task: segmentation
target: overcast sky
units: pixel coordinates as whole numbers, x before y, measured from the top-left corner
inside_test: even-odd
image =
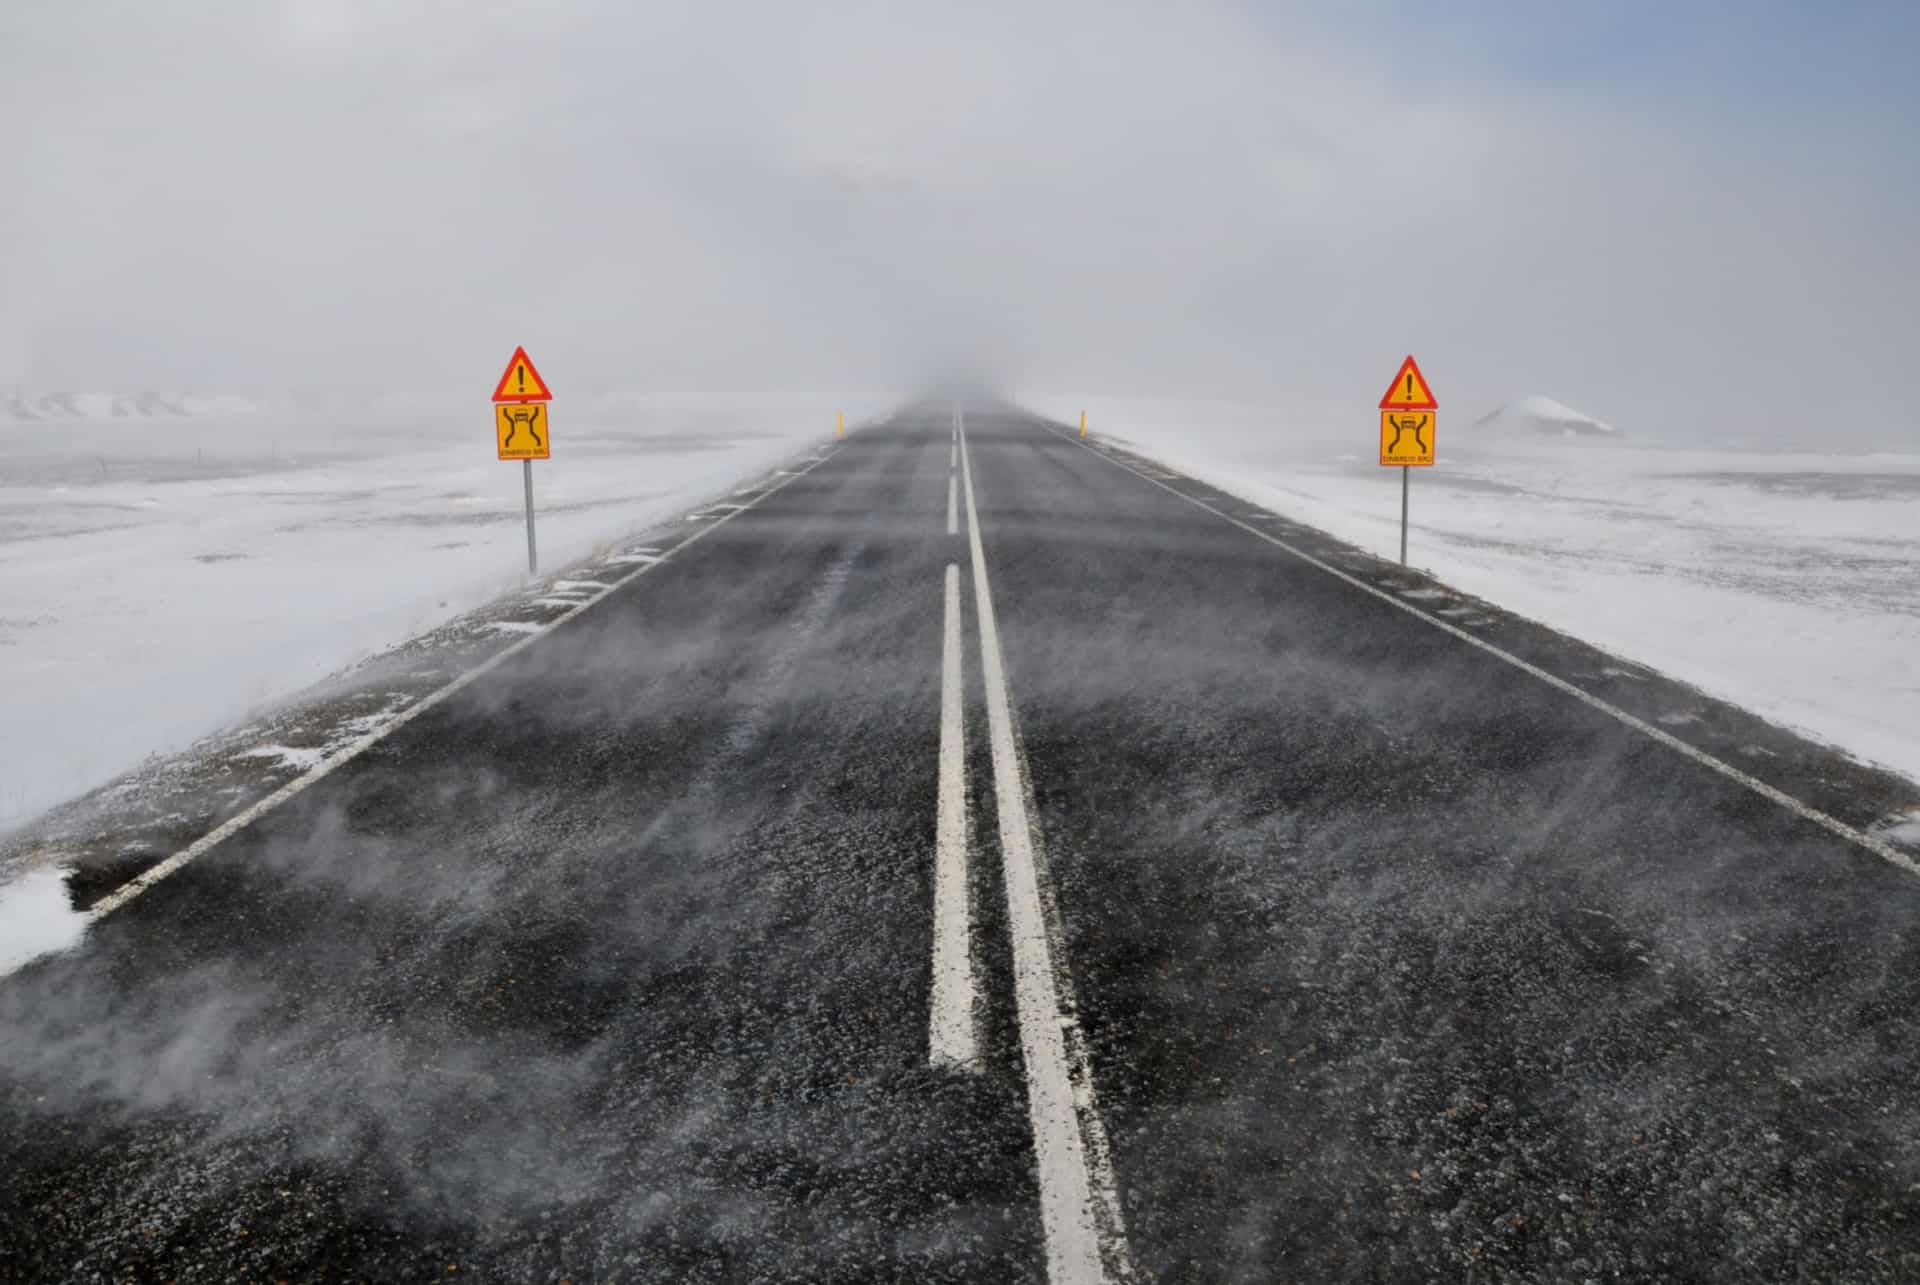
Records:
[[[1008,387],[1370,407],[1404,352],[1417,352],[1447,410],[1475,416],[1506,397],[1541,392],[1653,438],[1732,418],[1797,441],[1849,444],[1914,433],[1920,98],[1909,63],[1920,22],[1914,4],[1395,4],[1037,3],[762,5],[573,0],[7,0],[0,15],[0,179],[0,377],[44,388],[274,389],[354,377],[382,387],[489,390],[513,343],[527,344],[556,388],[797,389],[908,387],[940,371],[977,370]]]

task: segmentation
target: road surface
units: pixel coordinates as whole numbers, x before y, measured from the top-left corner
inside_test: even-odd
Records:
[[[82,946],[0,980],[0,1280],[816,1281],[1910,1279],[1920,1274],[1920,878],[1846,835],[1513,662],[1516,657],[1587,691],[1583,662],[1517,624],[1436,614],[1307,532],[1000,405],[919,404],[689,529],[690,542],[99,920]],[[1777,754],[1772,786],[1819,809],[1834,786],[1817,761]]]

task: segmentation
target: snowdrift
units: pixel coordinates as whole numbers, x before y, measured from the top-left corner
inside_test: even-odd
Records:
[[[1623,435],[1615,427],[1545,396],[1532,395],[1507,403],[1473,423],[1468,432],[1484,436],[1506,433],[1521,433],[1563,437],[1577,437],[1601,440],[1619,440]]]

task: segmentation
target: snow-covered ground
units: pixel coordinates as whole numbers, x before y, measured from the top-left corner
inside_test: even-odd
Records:
[[[1482,425],[1442,409],[1436,467],[1412,471],[1410,562],[1450,584],[1660,670],[1852,753],[1920,780],[1920,454],[1760,453],[1747,446],[1665,450],[1601,435],[1544,433],[1536,413],[1497,414]],[[1088,409],[1090,429],[1228,491],[1328,531],[1376,554],[1398,557],[1400,470],[1378,466],[1372,405],[1363,402],[1344,414],[1293,414],[1229,404],[1047,398],[1033,402],[1068,424]],[[1558,405],[1537,397],[1513,403],[1517,412]]]
[[[115,776],[151,754],[182,746],[363,657],[413,636],[521,584],[525,571],[521,468],[495,460],[490,409],[481,401],[459,416],[419,409],[264,409],[241,398],[149,401],[85,396],[50,405],[34,398],[35,418],[0,413],[0,690],[0,830]],[[835,403],[820,397],[563,398],[554,404],[554,460],[534,464],[542,568],[558,567],[632,531],[658,522],[833,435]],[[846,403],[850,423],[884,403]]]

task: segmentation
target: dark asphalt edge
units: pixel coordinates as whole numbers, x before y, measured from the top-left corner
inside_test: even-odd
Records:
[[[1502,645],[1495,644],[1341,568],[1190,493],[1140,470],[1131,459],[1227,500],[1271,513],[1270,509],[1214,487],[1136,449],[1080,439],[1069,428],[1037,415],[1029,420],[1047,432],[1277,548],[1283,552],[1494,657],[1732,781],[1910,875],[1920,879],[1920,856],[1870,833],[1899,807],[1920,813],[1920,786],[1886,769],[1859,762],[1837,747],[1818,744],[1658,671],[1456,589],[1434,576],[1386,563],[1317,528],[1275,513],[1294,528],[1311,534],[1337,556],[1365,560],[1390,578],[1443,589],[1452,597],[1554,638],[1563,649],[1571,646],[1633,667],[1689,694],[1694,701],[1732,711],[1803,747],[1803,751],[1874,777],[1875,794],[1896,796],[1892,808],[1882,804],[1878,815],[1843,818],[1828,808],[1808,803],[1779,786],[1655,725],[1608,696],[1601,696]]]

